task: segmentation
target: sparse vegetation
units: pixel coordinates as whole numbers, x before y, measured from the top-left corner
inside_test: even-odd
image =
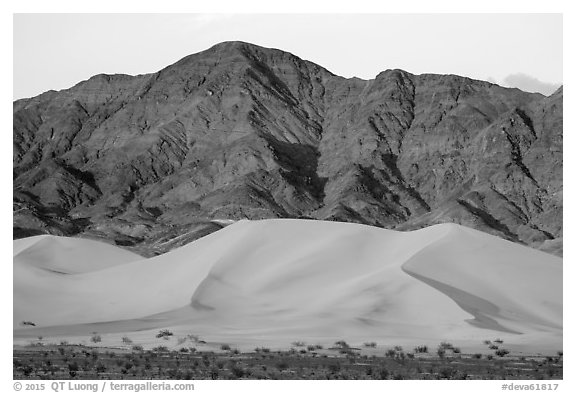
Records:
[[[428,347],[425,345],[419,345],[414,348],[414,353],[428,353]]]
[[[446,350],[444,348],[440,347],[437,350],[437,354],[439,358],[443,359],[444,358],[446,354]]]
[[[125,336],[123,337],[122,338],[122,343],[128,345],[132,344],[133,342],[129,337]]]
[[[350,348],[349,344],[344,341],[345,340],[335,341],[335,346],[342,349],[346,349]]]
[[[173,333],[167,329],[162,329],[164,330],[160,330],[158,334],[157,333],[156,338],[163,338],[167,339],[171,336],[173,336]]]
[[[454,348],[452,344],[447,342],[441,342],[439,346],[439,348],[441,348],[445,350],[453,350]]]
[[[424,356],[414,356],[419,353],[427,353],[423,345],[415,347],[413,353],[405,353],[400,345],[388,349],[385,356],[369,355],[353,352],[354,348],[344,342],[336,342],[338,351],[320,355],[310,350],[317,345],[308,345],[300,350],[272,351],[266,348],[257,348],[255,352],[241,353],[236,349],[223,352],[200,352],[193,348],[170,349],[165,346],[158,346],[150,350],[143,350],[141,346],[133,346],[133,351],[124,347],[112,349],[90,348],[79,345],[60,346],[51,344],[41,347],[28,347],[14,350],[13,379],[196,379],[562,379],[563,361],[560,355],[546,356],[530,356],[528,360],[508,355],[489,354],[485,357],[479,353],[471,354],[459,354],[456,362],[454,355],[456,348],[446,349],[447,345],[439,345],[438,350],[445,352],[442,357],[431,354]],[[341,355],[340,350],[346,348],[351,351]]]
[[[91,342],[96,343],[98,343],[102,341],[102,339],[100,335],[96,334],[95,334],[90,338]]]
[[[377,344],[376,342],[367,342],[363,344],[365,345],[364,346],[368,348],[374,348],[378,345]]]

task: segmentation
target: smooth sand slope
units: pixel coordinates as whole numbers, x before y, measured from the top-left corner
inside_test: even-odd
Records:
[[[16,340],[40,335],[65,337],[84,336],[96,331],[105,336],[128,335],[147,344],[159,328],[169,328],[177,334],[198,334],[208,341],[233,343],[251,348],[260,343],[280,347],[296,340],[333,343],[336,338],[359,344],[367,340],[393,344],[437,343],[446,340],[473,347],[484,339],[505,338],[507,342],[527,350],[562,349],[562,259],[455,224],[443,224],[411,232],[398,232],[355,224],[298,220],[263,220],[238,222],[176,250],[151,259],[143,259],[112,246],[80,239],[66,239],[43,236],[14,241],[14,335]],[[37,327],[22,326],[21,321],[33,321]]]

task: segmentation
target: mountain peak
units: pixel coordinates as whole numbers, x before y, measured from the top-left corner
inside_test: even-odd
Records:
[[[99,75],[68,90],[46,94],[13,105],[14,232],[18,237],[40,232],[98,237],[133,247],[144,253],[159,253],[220,228],[215,219],[298,217],[357,222],[381,227],[410,229],[443,222],[455,222],[536,247],[544,242],[562,237],[562,93],[546,101],[542,95],[495,87],[453,75],[413,74],[397,69],[383,71],[373,80],[345,79],[287,52],[238,41],[227,41],[185,58],[157,73],[133,77],[122,75]]]

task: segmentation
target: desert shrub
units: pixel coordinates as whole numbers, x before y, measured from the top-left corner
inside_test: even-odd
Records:
[[[297,347],[304,347],[305,345],[305,343],[301,341],[296,341],[291,344],[291,345]]]
[[[168,352],[168,348],[165,346],[156,346],[158,347],[154,347],[152,350],[156,352]]]
[[[428,353],[428,347],[425,345],[419,345],[414,348],[414,352],[417,353]]]
[[[475,359],[480,359],[482,358],[482,354],[480,353],[476,353],[471,356]]]
[[[318,344],[317,345],[316,343],[315,348],[319,350],[323,349],[323,346]]]
[[[234,349],[230,352],[233,352],[231,353],[236,355],[240,354],[240,351],[239,350],[235,348],[236,349]]]
[[[184,353],[188,353],[189,351],[189,349],[184,347],[183,349],[182,347],[179,351],[179,352]]]
[[[495,339],[494,342],[500,344],[502,344],[504,341],[499,338],[497,339]]]
[[[95,334],[90,338],[91,342],[96,343],[98,343],[102,341],[102,339],[100,335],[96,334]]]
[[[340,340],[336,342],[335,341],[335,345],[340,348],[345,349],[346,349],[350,348],[349,344],[347,344],[344,340]]]
[[[396,353],[397,352],[393,349],[389,349],[385,352],[385,356],[387,357],[391,357],[391,358],[395,357]]]
[[[396,351],[395,359],[397,360],[404,361],[406,356],[406,355],[401,349],[400,351]]]
[[[156,338],[168,338],[171,336],[173,336],[173,333],[167,329],[163,329],[159,331],[159,332],[156,336]]]
[[[492,354],[488,354],[487,356],[486,354],[486,359],[491,360],[493,359],[493,355]]]
[[[414,359],[415,355],[412,353],[407,353],[406,356],[410,359]]]
[[[241,378],[246,374],[244,369],[237,365],[233,365],[231,369],[232,374],[237,378]]]
[[[437,354],[441,359],[445,357],[446,351],[444,348],[440,347],[437,350]]]
[[[143,350],[143,346],[141,345],[133,345],[132,348],[133,351],[141,351]]]
[[[486,345],[490,345],[492,342],[489,340],[485,340],[482,342]]]
[[[402,352],[403,350],[402,346],[394,346],[394,348],[393,349],[397,352]]]
[[[441,342],[439,346],[441,348],[447,350],[453,350],[453,348],[454,348],[452,344],[447,342]]]
[[[504,357],[505,355],[509,354],[509,351],[505,349],[499,349],[495,351],[495,354],[500,357]]]
[[[563,357],[563,351],[557,351],[557,354],[559,357]]]
[[[229,351],[231,348],[229,344],[222,344],[220,348],[222,349],[220,350]]]
[[[489,347],[489,349],[493,350],[497,350],[499,347],[496,345],[495,344],[491,344]]]
[[[378,345],[377,344],[376,342],[367,342],[363,344],[365,345],[363,346],[370,348],[374,348]]]
[[[454,353],[457,354],[461,353],[461,349],[458,347],[454,347],[453,350]]]
[[[308,351],[311,352],[316,350],[316,347],[313,345],[308,345],[307,348]]]
[[[129,337],[125,336],[123,337],[122,338],[122,343],[128,345],[132,344],[133,342]]]

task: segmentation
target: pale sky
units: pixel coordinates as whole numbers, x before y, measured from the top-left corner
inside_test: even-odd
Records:
[[[455,74],[533,90],[553,89],[563,81],[562,54],[562,14],[14,14],[13,67],[13,98],[17,99],[36,95],[51,89],[57,90],[68,88],[98,73],[121,73],[134,75],[155,72],[190,54],[204,50],[222,41],[238,40],[284,50],[321,65],[337,75],[372,79],[381,71],[392,68],[399,68],[415,74],[428,73]]]

